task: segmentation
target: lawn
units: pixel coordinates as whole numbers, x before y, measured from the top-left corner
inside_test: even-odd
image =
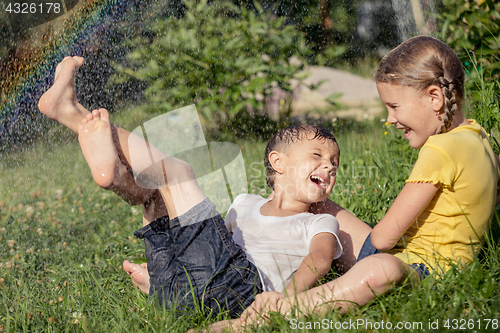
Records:
[[[142,241],[131,236],[141,225],[141,207],[130,207],[113,193],[102,189],[95,185],[75,137],[57,125],[33,145],[1,153],[0,224],[0,332],[148,332],[185,331],[190,328],[201,328],[216,320],[201,309],[189,317],[176,317],[172,313],[155,308],[147,296],[135,289],[120,264],[126,259],[136,262],[144,262]],[[445,275],[428,277],[421,285],[396,288],[391,294],[377,298],[370,304],[341,315],[333,311],[326,316],[312,315],[288,321],[279,316],[273,316],[267,326],[255,328],[261,332],[282,331],[373,331],[497,331],[500,317],[500,256],[496,242],[490,241],[474,263],[465,269],[453,269]],[[408,176],[417,153],[409,148],[393,127],[387,126],[382,119],[363,122],[343,120],[326,123],[338,138],[341,151],[341,163],[336,186],[330,197],[372,225],[382,217]],[[241,148],[246,167],[249,192],[266,194],[262,160],[265,143],[260,141],[235,141]],[[117,114],[115,121],[120,124],[131,124],[124,115]],[[498,217],[493,224],[498,226]]]

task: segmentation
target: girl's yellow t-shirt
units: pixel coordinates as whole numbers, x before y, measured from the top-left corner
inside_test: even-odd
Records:
[[[408,264],[424,263],[430,271],[446,271],[450,266],[450,262],[462,264],[471,262],[484,242],[484,234],[490,227],[496,200],[497,186],[500,170],[487,134],[475,120],[469,120],[470,125],[460,126],[447,133],[431,136],[421,149],[416,163],[407,182],[430,182],[441,186],[430,203],[405,233],[396,246],[387,252],[391,253]]]

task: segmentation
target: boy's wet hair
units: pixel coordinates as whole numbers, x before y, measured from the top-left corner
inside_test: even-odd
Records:
[[[301,124],[285,127],[287,128],[281,130],[271,138],[266,148],[265,153],[264,165],[266,169],[266,177],[267,185],[274,190],[274,183],[276,171],[273,168],[269,160],[269,154],[273,151],[284,153],[286,153],[289,147],[295,143],[304,139],[313,140],[318,139],[331,142],[334,144],[338,144],[333,134],[322,126],[309,124]],[[308,137],[311,133],[312,137]]]
[[[431,37],[425,36],[417,36],[404,42],[386,55],[382,60],[379,67],[374,76],[376,82],[388,83],[412,87],[422,92],[430,86],[435,85],[441,87],[444,97],[444,124],[438,133],[445,133],[451,125],[456,110],[460,107],[464,97],[464,71],[460,60],[453,50],[443,42]]]

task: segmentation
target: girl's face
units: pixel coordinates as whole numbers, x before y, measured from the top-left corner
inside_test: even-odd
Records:
[[[442,93],[440,89],[433,85],[423,93],[411,87],[380,82],[377,82],[377,88],[381,99],[386,106],[388,111],[387,123],[395,125],[399,129],[404,131],[404,137],[408,140],[411,147],[415,149],[422,147],[429,137],[437,133],[443,124],[443,119],[435,112],[439,112],[443,104]]]

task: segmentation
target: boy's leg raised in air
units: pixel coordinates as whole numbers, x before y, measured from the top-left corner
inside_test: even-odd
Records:
[[[78,102],[76,94],[75,79],[77,69],[82,66],[84,59],[80,57],[66,57],[62,62],[57,65],[55,73],[54,84],[48,91],[43,94],[39,101],[38,107],[43,114],[49,118],[60,123],[74,132],[77,133],[82,120],[89,112]]]
[[[96,169],[93,173],[96,183],[105,188],[114,190],[117,194],[130,204],[143,206],[143,225],[147,224],[159,217],[167,214],[166,208],[158,191],[145,189],[136,186],[135,181],[121,148],[127,145],[128,136],[127,132],[110,124],[115,150],[108,148],[112,154],[106,158],[104,154],[99,158],[104,158],[111,170],[106,170],[104,178]],[[80,57],[66,57],[56,68],[54,83],[50,89],[41,96],[38,107],[42,113],[49,118],[56,121],[78,134],[79,129],[84,119],[93,120],[93,115],[77,101],[75,81],[76,71],[84,64],[84,59]],[[145,265],[138,265],[125,261],[123,267],[131,277],[135,285],[145,291],[149,290],[149,278]],[[100,131],[106,129],[106,124],[100,124]],[[141,271],[133,275],[135,266]],[[121,163],[117,163],[115,154],[118,154]],[[113,180],[110,186],[110,179]]]
[[[79,132],[79,140],[82,151],[91,170],[93,178],[97,185],[104,188],[109,188],[112,184],[120,164],[117,152],[113,142],[110,122],[108,112],[104,109],[100,109],[88,114],[81,122]]]
[[[75,82],[76,71],[82,66],[84,59],[80,57],[66,57],[56,68],[54,83],[50,89],[42,95],[39,101],[38,107],[43,114],[52,120],[56,121],[78,134],[79,128],[83,120],[92,114],[78,102],[77,98]],[[111,125],[111,131],[115,148],[121,163],[114,171],[116,176],[113,179],[113,183],[106,186],[101,186],[114,191],[131,205],[138,205],[143,204],[149,200],[154,191],[146,189],[136,186],[133,176],[130,172],[129,162],[126,153],[124,152],[127,148],[128,132],[122,129]],[[96,182],[103,184],[102,179],[96,179]]]
[[[166,206],[170,219],[180,216],[205,199],[204,195],[199,187],[194,173],[189,164],[183,161],[169,156],[149,144],[148,149],[144,149],[144,140],[129,133],[127,157],[134,155],[134,159],[139,162],[134,164],[142,171],[140,178],[157,186]],[[103,187],[107,187],[113,183],[116,174],[116,170],[121,164],[112,137],[112,130],[107,110],[101,108],[87,115],[82,121],[79,130],[79,140],[82,151],[88,163],[97,184]],[[155,161],[160,161],[152,164],[151,158]]]

